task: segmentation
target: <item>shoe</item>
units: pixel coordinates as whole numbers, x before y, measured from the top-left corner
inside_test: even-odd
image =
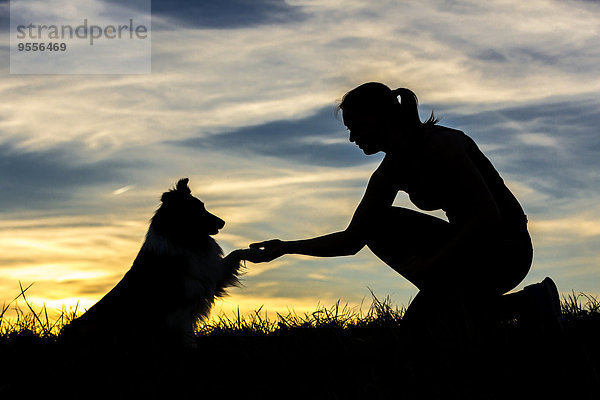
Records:
[[[559,295],[556,284],[551,278],[546,277],[542,282],[527,286],[522,290],[527,294],[528,302],[528,310],[522,317],[523,326],[544,335],[548,335],[557,334],[563,332],[561,308]]]

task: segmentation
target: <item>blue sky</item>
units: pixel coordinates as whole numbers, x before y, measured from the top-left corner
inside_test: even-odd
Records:
[[[28,297],[53,307],[77,303],[89,306],[118,281],[135,257],[161,193],[182,177],[189,177],[192,191],[228,223],[217,238],[226,251],[268,238],[297,239],[333,232],[346,226],[381,155],[367,157],[348,141],[345,126],[333,115],[336,103],[346,91],[366,81],[380,81],[392,87],[409,87],[420,97],[422,119],[433,109],[443,125],[462,130],[475,139],[500,172],[527,212],[535,249],[533,270],[520,287],[552,275],[562,292],[600,293],[600,210],[598,154],[600,147],[600,81],[596,67],[600,64],[600,1],[431,1],[411,2],[234,0],[213,3],[189,1],[152,2],[152,74],[142,75],[10,75],[8,59],[8,2],[0,1],[2,30],[0,88],[4,101],[0,108],[0,301],[10,301],[17,293],[19,279],[25,284],[35,282]],[[216,309],[269,310],[312,310],[317,303],[332,305],[337,299],[355,306],[370,296],[367,288],[404,306],[417,290],[365,249],[356,256],[330,259],[288,256],[267,264],[249,265],[243,288],[236,288]],[[412,207],[404,194],[399,195],[395,204]],[[115,1],[97,2],[110,11]]]

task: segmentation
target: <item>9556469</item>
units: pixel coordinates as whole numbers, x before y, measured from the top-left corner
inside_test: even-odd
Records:
[[[28,42],[24,43],[22,42],[17,44],[17,51],[34,52],[65,52],[67,49],[67,44],[63,42]]]

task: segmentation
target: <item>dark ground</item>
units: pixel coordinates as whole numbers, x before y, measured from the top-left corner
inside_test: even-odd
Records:
[[[274,398],[343,399],[520,399],[600,399],[598,375],[600,368],[600,319],[598,313],[565,318],[563,333],[545,334],[526,332],[516,324],[498,325],[487,339],[462,344],[452,340],[422,341],[409,339],[398,325],[375,323],[359,327],[282,327],[269,334],[240,330],[219,330],[197,337],[198,349],[183,351],[92,348],[66,348],[58,344],[55,337],[41,337],[25,330],[0,336],[0,399],[44,398],[57,395],[62,399],[172,398],[177,399],[233,398],[256,399]]]

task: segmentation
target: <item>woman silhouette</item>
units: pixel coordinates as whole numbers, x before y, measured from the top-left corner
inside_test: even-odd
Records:
[[[371,82],[359,86],[346,94],[339,105],[345,125],[350,133],[349,140],[357,145],[367,156],[384,151],[385,157],[370,179],[363,197],[354,214],[348,227],[343,231],[309,239],[292,241],[272,240],[250,244],[251,248],[262,250],[251,261],[260,262],[269,261],[286,254],[299,254],[323,257],[353,255],[366,246],[384,262],[415,285],[420,291],[407,310],[404,320],[417,323],[427,321],[450,301],[460,302],[460,309],[499,307],[512,312],[521,309],[526,297],[540,298],[556,310],[558,296],[555,286],[549,278],[525,291],[503,296],[522,281],[530,269],[533,252],[532,244],[527,228],[527,219],[518,201],[504,183],[497,171],[471,138],[460,131],[438,125],[433,113],[424,124],[419,118],[417,96],[410,90],[404,88],[393,90],[381,83]],[[391,205],[399,191],[405,191],[420,210],[444,210],[448,221],[423,213]]]

